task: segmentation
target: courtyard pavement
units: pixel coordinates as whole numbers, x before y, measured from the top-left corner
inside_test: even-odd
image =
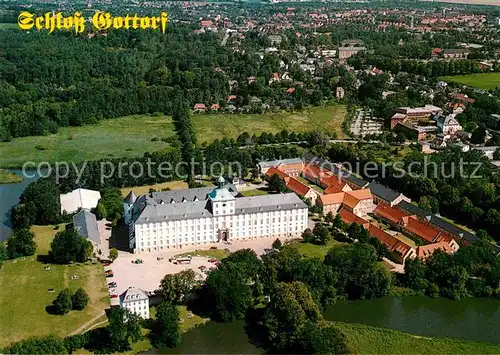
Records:
[[[212,263],[208,262],[209,258],[205,257],[193,257],[190,264],[174,264],[168,260],[169,258],[179,254],[197,250],[207,250],[214,246],[220,249],[227,249],[232,252],[242,249],[251,248],[259,256],[265,253],[265,249],[269,249],[276,238],[262,238],[246,241],[234,241],[230,244],[218,243],[184,247],[181,249],[170,249],[159,252],[156,252],[135,254],[119,251],[119,257],[109,266],[105,267],[105,270],[113,270],[114,277],[106,278],[106,283],[117,282],[116,292],[120,295],[128,288],[133,286],[141,288],[148,292],[152,292],[158,288],[163,277],[167,274],[173,274],[185,270],[190,269],[196,272],[198,278],[203,281],[207,275],[198,268],[204,265],[207,269],[216,266]],[[119,305],[119,298],[111,298],[111,305]],[[142,259],[144,263],[140,264],[132,263],[137,259]],[[289,239],[281,238],[279,239],[283,242]]]

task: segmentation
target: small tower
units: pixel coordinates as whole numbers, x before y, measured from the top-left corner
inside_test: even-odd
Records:
[[[224,187],[225,183],[225,179],[221,176],[220,176],[217,181],[217,185],[219,189],[222,189]]]
[[[235,206],[235,199],[231,192],[225,187],[226,182],[224,178],[220,176],[217,181],[217,188],[213,189],[209,194],[209,198],[211,202],[212,212],[215,216],[219,216],[230,215],[234,214]]]
[[[124,219],[126,224],[129,224],[131,220],[132,214],[132,208],[136,200],[136,196],[133,191],[131,191],[124,200],[123,204],[124,206]]]

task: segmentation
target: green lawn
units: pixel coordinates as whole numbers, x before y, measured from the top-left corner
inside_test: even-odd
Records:
[[[18,167],[29,161],[39,162],[43,161],[54,162],[58,161],[79,162],[86,160],[95,160],[107,157],[129,157],[142,156],[146,151],[150,152],[167,147],[167,143],[161,141],[161,138],[173,136],[173,125],[171,119],[166,117],[141,116],[137,115],[116,119],[104,120],[94,125],[87,125],[80,127],[61,127],[58,133],[44,136],[15,138],[10,142],[0,143],[0,167]],[[159,141],[151,141],[155,136]]]
[[[240,191],[240,194],[245,197],[247,197],[265,195],[269,194],[269,193],[266,189],[262,188],[257,188],[259,189],[256,189]]]
[[[494,73],[485,73],[465,75],[453,76],[448,76],[440,77],[441,80],[448,82],[455,82],[473,87],[480,88],[486,90],[493,89],[500,86],[500,75],[499,71]]]
[[[11,142],[0,143],[0,167],[20,167],[27,161],[40,162],[45,161],[52,163],[57,161],[76,162],[87,160],[95,160],[108,157],[132,157],[141,156],[146,152],[150,152],[161,149],[167,146],[161,139],[174,135],[172,120],[169,116],[134,115],[125,117],[105,120],[93,125],[87,125],[80,127],[61,127],[58,133],[45,136],[14,138]],[[344,137],[341,126],[346,114],[346,107],[342,105],[332,105],[323,107],[311,107],[299,113],[292,113],[286,112],[271,114],[255,115],[226,114],[204,115],[193,115],[192,118],[199,142],[210,142],[217,138],[230,137],[235,138],[245,131],[258,134],[264,131],[269,132],[277,132],[285,129],[298,132],[319,129],[337,133],[338,137]],[[158,137],[156,141],[151,140]]]
[[[192,117],[199,142],[208,142],[212,141],[216,138],[235,138],[243,132],[247,132],[251,135],[254,133],[258,135],[263,132],[271,132],[275,133],[284,130],[299,132],[305,131],[309,131],[317,129],[330,132],[336,132],[339,138],[344,138],[345,136],[341,128],[342,123],[346,115],[346,107],[342,105],[332,105],[321,107],[310,107],[301,112],[292,113],[288,112],[274,113],[267,113],[262,115],[254,114],[245,115],[241,114],[192,115]]]
[[[44,271],[44,264],[36,260],[38,255],[46,255],[48,251],[55,232],[51,226],[36,227],[32,229],[36,233],[37,249],[37,255],[5,262],[0,271],[0,348],[17,341],[33,336],[40,336],[52,334],[62,337],[66,336],[83,324],[91,319],[109,306],[109,299],[102,266],[98,264],[50,265],[50,271]],[[50,305],[60,291],[67,287],[75,290],[79,287],[83,287],[90,296],[90,303],[84,311],[72,311],[68,314],[63,316],[51,315],[46,312],[46,307]],[[72,280],[71,275],[78,275],[78,280]],[[56,290],[52,293],[48,292],[49,287]]]
[[[172,190],[184,189],[188,189],[188,184],[184,181],[175,180],[177,181],[172,181],[151,185],[140,186],[134,187],[122,188],[121,191],[122,196],[126,197],[132,190],[136,196],[142,195],[148,193],[151,188],[156,191],[160,191],[164,189],[169,188]]]
[[[433,338],[414,335],[395,330],[348,323],[334,322],[346,336],[352,352],[356,354],[462,354],[496,354],[500,353],[500,346],[498,345],[447,338]]]
[[[290,245],[298,250],[302,255],[306,254],[307,257],[318,257],[321,259],[323,259],[331,248],[342,243],[332,240],[326,245],[317,245],[309,243],[301,242],[297,242],[290,244]]]
[[[206,250],[196,250],[191,252],[187,252],[175,255],[177,256],[175,257],[189,256],[187,255],[213,258],[220,260],[226,258],[229,254],[229,252],[228,252],[223,249],[210,249]]]

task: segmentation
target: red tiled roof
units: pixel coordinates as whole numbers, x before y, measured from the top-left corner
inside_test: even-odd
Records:
[[[405,226],[406,230],[431,243],[435,241],[440,232],[432,227],[422,222],[415,218],[408,218],[407,224]]]
[[[297,180],[292,177],[290,177],[287,184],[286,185],[287,188],[292,191],[301,196],[305,196],[309,191],[311,188]]]
[[[369,226],[369,222],[359,217],[350,211],[346,209],[342,208],[339,213],[340,216],[343,222],[348,224],[357,223],[361,225],[366,228]]]
[[[454,251],[453,250],[450,245],[445,242],[440,242],[438,243],[430,244],[422,246],[417,247],[417,257],[419,258],[426,259],[431,256],[434,252],[435,250],[440,249],[447,253],[451,253]]]
[[[272,167],[271,168],[270,167],[266,173],[266,174],[268,177],[272,177],[275,173],[276,174],[281,178],[283,179],[288,178],[288,175],[282,171],[276,168]]]
[[[372,224],[371,223],[368,230],[371,236],[377,238],[381,242],[387,247],[389,251],[398,251],[404,257],[410,250],[412,247],[402,242],[398,239],[392,236],[381,229]]]
[[[400,241],[398,239],[392,236],[381,229],[377,227],[372,224],[371,223],[368,229],[368,230],[370,234],[371,235],[376,238],[380,241],[385,245],[386,245],[389,250],[393,250],[394,246]]]
[[[332,194],[342,192],[342,189],[340,189],[336,186],[331,186],[327,187],[324,191],[324,194]]]
[[[291,164],[281,164],[277,166],[277,170],[278,169],[285,172],[295,172],[302,171],[304,167],[304,164],[302,163],[293,163]]]
[[[344,182],[336,176],[334,175],[330,175],[332,176],[327,176],[323,177],[320,179],[320,183],[328,188],[332,187],[333,188],[338,189],[338,191],[342,191],[342,190],[346,184],[345,182]]]
[[[316,165],[313,165],[309,164],[305,166],[303,173],[311,178],[320,179],[327,176],[331,176],[332,174],[331,172],[321,168]]]
[[[381,217],[394,223],[399,223],[400,220],[407,215],[406,213],[398,209],[392,207],[382,202],[380,202],[378,206],[375,208],[374,213],[377,216]]]
[[[340,192],[338,193],[331,194],[325,195],[321,195],[320,198],[321,202],[323,206],[328,205],[335,204],[339,204],[343,202],[345,193],[344,192]]]

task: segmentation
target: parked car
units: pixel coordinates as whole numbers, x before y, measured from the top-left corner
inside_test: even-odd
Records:
[[[112,263],[108,263],[104,264],[105,267],[109,267],[111,264]]]
[[[199,267],[200,270],[205,270],[206,268],[206,266],[202,265],[200,266]]]
[[[115,275],[112,273],[108,273],[104,276],[107,278],[113,277]]]
[[[109,296],[111,297],[109,298],[118,298],[118,294],[113,294]]]
[[[215,250],[219,249],[215,246],[210,247],[211,250]]]
[[[209,259],[208,262],[212,263],[216,263],[217,261],[217,259],[213,258],[211,259]]]
[[[110,287],[114,287],[112,288],[117,287],[117,283],[115,282],[112,282],[108,283],[109,288]]]

